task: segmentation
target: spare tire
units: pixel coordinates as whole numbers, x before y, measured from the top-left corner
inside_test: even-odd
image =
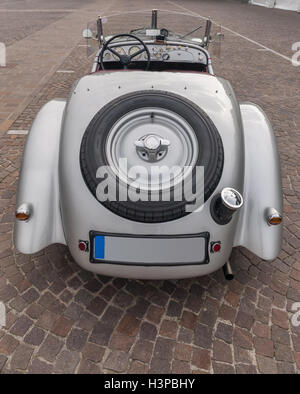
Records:
[[[118,172],[114,171],[117,167],[117,160],[124,157],[128,159],[128,167],[143,164],[147,166],[153,165],[143,152],[137,151],[135,141],[146,140],[142,134],[158,136],[168,141],[170,145],[167,151],[159,152],[157,158],[157,165],[174,165],[179,168],[188,165],[194,168],[204,166],[204,185],[203,196],[204,202],[210,197],[217,186],[222,174],[224,158],[222,140],[215,126],[207,114],[200,108],[192,102],[181,96],[167,92],[150,90],[134,92],[121,96],[110,102],[100,110],[96,114],[86,129],[82,140],[80,152],[80,164],[83,177],[88,188],[97,199],[97,187],[100,179],[96,177],[98,168],[102,166],[109,166],[112,170],[108,177],[112,182],[117,178],[124,187],[129,187],[122,177],[122,169],[118,168]],[[99,202],[119,216],[132,220],[147,223],[155,223],[175,220],[187,215],[186,206],[187,202],[184,198],[179,201],[174,198],[176,187],[175,182],[171,194],[173,198],[169,201],[121,201],[119,197]],[[139,190],[147,194],[150,190],[142,187],[147,180],[140,177]],[[194,174],[191,179],[194,188]]]

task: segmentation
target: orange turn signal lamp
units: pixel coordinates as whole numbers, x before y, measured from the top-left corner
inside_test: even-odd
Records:
[[[274,208],[268,208],[266,212],[266,217],[268,225],[271,226],[278,225],[282,223],[282,215]]]
[[[31,214],[31,207],[29,204],[25,203],[22,203],[17,209],[15,215],[17,220],[22,221],[26,221],[30,218]]]

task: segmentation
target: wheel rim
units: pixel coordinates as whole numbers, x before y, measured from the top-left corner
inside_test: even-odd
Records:
[[[164,108],[139,108],[128,113],[119,119],[112,127],[107,137],[105,151],[108,164],[113,173],[124,183],[132,187],[147,191],[155,191],[164,190],[174,186],[181,182],[191,175],[192,169],[196,165],[199,150],[198,143],[195,133],[190,125],[184,118],[173,112],[165,109]],[[134,142],[140,140],[150,135],[169,141],[169,145],[167,151],[162,154],[162,156],[159,151],[157,163],[144,161]],[[131,168],[139,165],[139,178],[137,179],[129,173]],[[119,160],[127,158],[127,163]]]

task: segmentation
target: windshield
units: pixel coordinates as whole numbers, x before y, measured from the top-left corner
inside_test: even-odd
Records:
[[[169,32],[165,40],[188,41],[192,41],[202,46],[206,47],[206,28],[207,18],[196,16],[190,13],[179,12],[170,10],[157,9],[156,25],[158,30],[165,29]],[[153,28],[153,10],[131,11],[119,13],[112,13],[108,15],[101,15],[102,34],[103,36],[101,42],[106,41],[112,36],[125,33],[136,35],[143,40],[154,38],[149,35],[149,30]],[[89,55],[99,47],[99,43],[97,38],[97,21],[95,20],[87,24],[87,28],[91,30],[94,38],[86,40],[89,48]],[[212,23],[211,26],[210,39],[214,44],[216,41],[215,37],[218,37],[218,33],[221,29],[219,25]],[[125,40],[131,39],[126,36]]]

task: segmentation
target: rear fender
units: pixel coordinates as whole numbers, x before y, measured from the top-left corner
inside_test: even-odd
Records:
[[[21,253],[30,254],[35,253],[49,245],[55,243],[59,243],[66,244],[62,224],[60,209],[58,170],[59,147],[63,116],[66,103],[64,100],[52,100],[45,105],[39,112],[33,123],[26,142],[20,174],[17,198],[17,207],[24,203],[30,204],[32,213],[29,219],[23,222],[16,220],[14,230],[14,242],[16,247]]]
[[[282,215],[282,186],[281,179],[280,162],[273,130],[267,117],[260,107],[250,103],[242,103],[240,106],[244,131],[245,155],[245,165],[244,188],[243,194],[244,198],[244,206],[240,213],[239,219],[234,242],[234,246],[243,246],[261,258],[267,260],[271,260],[276,258],[280,252],[282,239],[282,224],[275,226],[269,226],[266,220],[266,210],[270,207],[274,208]]]

